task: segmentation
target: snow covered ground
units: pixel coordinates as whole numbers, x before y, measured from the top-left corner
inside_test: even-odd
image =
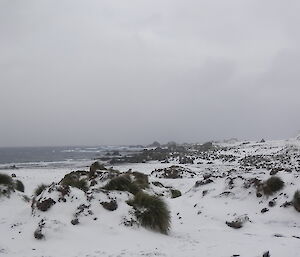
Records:
[[[123,172],[129,170],[142,172],[149,175],[150,188],[145,190],[150,194],[161,193],[170,208],[172,225],[168,236],[137,226],[129,227],[123,225],[122,220],[127,217],[131,207],[125,201],[131,198],[130,193],[114,192],[109,193],[118,201],[118,209],[112,212],[103,208],[99,202],[109,195],[100,193],[88,204],[85,192],[73,187],[69,198],[64,202],[58,202],[47,211],[43,212],[31,208],[32,202],[23,201],[24,194],[32,198],[36,185],[58,182],[72,169],[25,169],[0,171],[9,175],[13,173],[25,184],[25,193],[15,192],[8,198],[0,197],[0,256],[62,257],[105,256],[115,257],[142,256],[197,257],[201,256],[226,257],[236,256],[247,257],[263,256],[264,252],[269,251],[271,257],[300,257],[300,214],[292,206],[282,207],[284,203],[292,200],[294,192],[300,188],[300,143],[296,140],[269,141],[261,143],[251,142],[237,142],[233,144],[218,144],[222,148],[216,153],[204,158],[203,155],[195,156],[194,164],[179,164],[177,159],[165,164],[155,161],[148,163],[122,164],[112,167]],[[263,181],[270,177],[270,170],[279,168],[277,174],[285,183],[284,188],[272,195],[257,197],[257,190],[251,182],[255,178]],[[152,170],[166,168],[177,164],[195,176],[185,176],[176,179],[162,178]],[[91,205],[90,212],[82,211],[79,224],[75,226],[71,224],[75,212],[81,204]],[[45,223],[43,230],[46,239],[36,240],[33,235],[42,219]],[[226,225],[226,221],[232,221],[239,218],[246,222],[241,229],[235,229]],[[182,197],[172,198],[168,193],[169,187],[182,191]],[[155,186],[150,182],[161,182],[165,187]],[[265,213],[260,212],[265,208],[269,209]],[[270,206],[270,201],[275,203]]]

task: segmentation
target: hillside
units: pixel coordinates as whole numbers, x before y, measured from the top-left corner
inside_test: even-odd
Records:
[[[139,163],[122,161],[125,159],[114,160],[113,164],[107,159],[103,165],[95,164],[80,171],[58,170],[45,169],[41,170],[32,169],[6,170],[1,172],[10,175],[15,172],[16,178],[25,184],[25,193],[13,189],[8,197],[3,194],[0,198],[0,252],[2,256],[66,256],[108,256],[112,257],[129,256],[166,256],[179,257],[205,256],[224,257],[239,256],[244,257],[263,256],[268,250],[271,257],[299,257],[300,247],[300,212],[296,210],[293,198],[295,192],[300,189],[300,142],[294,139],[284,141],[238,142],[217,143],[204,145],[191,145],[164,150],[149,149],[140,156],[126,157],[125,160],[139,159]],[[139,217],[150,209],[132,202],[141,193],[162,198],[170,212],[170,228],[157,226],[145,226]],[[284,185],[280,186],[267,182],[270,177],[282,179]],[[46,183],[47,187],[35,196],[34,190],[40,183]],[[115,178],[121,178],[121,182],[115,182]],[[0,185],[2,192],[6,185]],[[153,218],[155,225],[157,220]]]

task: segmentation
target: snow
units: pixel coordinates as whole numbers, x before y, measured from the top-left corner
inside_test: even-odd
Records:
[[[41,183],[48,184],[59,182],[72,169],[33,169],[5,170],[0,172],[10,174],[15,173],[18,179],[25,184],[25,193],[15,192],[8,198],[0,197],[0,255],[9,257],[30,256],[64,257],[101,256],[119,257],[134,256],[158,256],[187,257],[200,256],[229,257],[235,255],[245,257],[262,256],[264,252],[269,251],[272,257],[300,257],[300,218],[300,214],[292,206],[285,208],[279,206],[287,201],[291,201],[295,190],[300,189],[299,174],[299,163],[296,156],[299,156],[299,143],[295,139],[287,141],[268,141],[264,143],[252,142],[245,144],[238,142],[231,144],[219,144],[228,147],[221,154],[233,155],[239,158],[232,162],[216,159],[210,164],[205,160],[198,158],[194,164],[179,165],[188,168],[198,175],[192,178],[173,179],[159,178],[150,175],[153,170],[179,164],[176,160],[171,163],[154,162],[134,164],[121,164],[113,167],[123,172],[129,169],[149,174],[149,182],[158,181],[165,186],[169,186],[182,192],[182,196],[177,198],[164,197],[170,209],[172,218],[172,227],[169,234],[165,235],[137,226],[129,227],[122,225],[122,219],[130,217],[131,207],[125,202],[133,196],[125,192],[112,192],[108,195],[102,193],[94,194],[95,199],[88,203],[84,192],[76,188],[71,188],[70,196],[66,197],[66,202],[58,202],[57,191],[50,193],[44,191],[40,198],[52,197],[57,203],[44,213],[38,210],[32,211],[31,202],[23,201],[24,194],[32,197],[35,187]],[[291,172],[280,171],[278,175],[285,181],[284,189],[272,196],[257,198],[255,187],[244,188],[245,179],[256,178],[264,180],[270,176],[269,171],[263,168],[254,168],[249,171],[240,168],[238,160],[246,156],[273,155],[278,153],[284,153],[291,156],[291,165],[283,164],[281,166],[292,168]],[[77,209],[80,204],[91,204],[92,214],[80,213],[80,223],[75,226],[70,223]],[[112,212],[104,209],[99,202],[107,200],[111,197],[116,198],[119,206],[117,210]],[[241,229],[234,229],[226,225],[225,221],[233,221],[237,217],[249,218]],[[33,234],[42,218],[46,223],[44,230],[45,240],[36,240]],[[195,187],[195,181],[201,181],[205,173],[211,173],[214,177],[213,182],[205,185]],[[164,191],[154,186],[146,190],[150,193]],[[275,207],[269,207],[267,203],[277,196]],[[234,178],[234,187],[230,188],[229,177]],[[261,213],[261,209],[266,208],[270,210],[265,213]],[[232,173],[227,172],[232,169],[236,170]],[[200,160],[204,164],[197,164]]]

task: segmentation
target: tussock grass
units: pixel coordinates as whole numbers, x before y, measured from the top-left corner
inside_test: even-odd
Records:
[[[110,180],[103,188],[103,189],[108,190],[112,190],[125,191],[129,192],[133,194],[137,194],[140,190],[138,186],[138,185],[131,181],[131,179],[129,175],[121,175]]]
[[[62,185],[67,185],[71,187],[75,187],[85,192],[88,190],[88,186],[87,181],[86,179],[80,179],[69,177],[67,178],[62,181]]]
[[[167,234],[171,226],[170,213],[166,204],[162,199],[157,196],[148,194],[141,191],[135,195],[134,199],[128,201],[128,204],[134,207],[136,216],[141,225],[145,227],[153,230],[158,231],[164,234]]]
[[[3,186],[0,189],[0,197],[3,196],[9,197],[11,193],[12,192],[13,192],[15,187],[13,179],[9,176],[10,175],[0,173],[0,186]]]
[[[13,180],[9,175],[0,173],[0,186],[1,184],[4,185],[13,185]]]
[[[272,176],[264,182],[262,188],[265,195],[271,195],[276,192],[280,190],[284,187],[284,182],[281,178],[276,176]]]
[[[149,184],[148,175],[147,175],[143,173],[134,171],[133,173],[132,171],[132,176],[133,174],[135,181],[134,179],[134,183],[141,189],[144,189],[149,188]]]
[[[300,191],[298,190],[297,190],[294,195],[293,200],[293,205],[295,209],[299,212],[300,212]]]
[[[43,184],[39,184],[41,185],[38,185],[34,191],[34,195],[37,196],[41,194],[44,190],[47,186],[48,188],[48,185]]]
[[[19,180],[16,180],[15,185],[15,189],[21,192],[24,192],[25,191],[25,187],[23,183]]]

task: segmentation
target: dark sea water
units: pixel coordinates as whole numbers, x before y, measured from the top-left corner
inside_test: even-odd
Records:
[[[100,157],[104,156],[108,152],[118,151],[122,154],[127,154],[125,153],[141,150],[141,147],[127,146],[108,146],[90,147],[86,146],[82,147],[18,147],[0,148],[0,169],[6,169],[13,165],[19,168],[26,167],[45,167],[43,166],[52,167],[59,167],[71,165],[76,162],[93,160]]]

